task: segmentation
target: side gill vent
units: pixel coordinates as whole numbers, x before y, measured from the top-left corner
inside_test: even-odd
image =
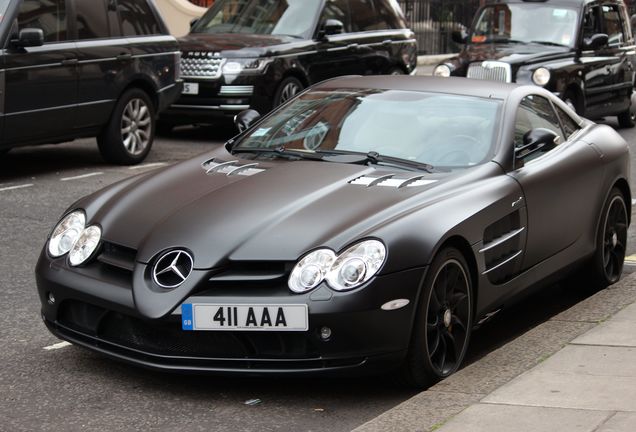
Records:
[[[406,187],[419,187],[428,185],[436,182],[438,180],[424,179],[424,175],[394,174],[377,174],[375,175],[365,175],[357,178],[349,182],[350,184],[355,185],[370,187],[378,186],[383,187],[389,187],[398,189]]]
[[[525,227],[520,226],[520,216],[518,210],[508,215],[487,227],[484,232],[484,237],[483,246],[478,253],[483,254],[486,270],[482,273],[487,276],[491,283],[498,284],[504,283],[516,275],[520,268],[522,255],[522,240],[524,236]]]
[[[266,171],[262,168],[258,168],[259,163],[250,163],[242,164],[237,161],[238,160],[224,161],[212,158],[202,163],[202,167],[207,175],[218,174],[223,174],[227,176],[232,176],[236,175],[245,176],[251,176]]]

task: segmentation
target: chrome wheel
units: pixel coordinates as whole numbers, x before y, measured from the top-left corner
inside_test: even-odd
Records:
[[[145,102],[145,101],[139,98],[135,98],[130,100],[124,109],[122,114],[121,125],[121,137],[124,148],[130,155],[138,155],[144,152],[150,143],[152,129],[152,121],[151,112]]]
[[[620,277],[622,272],[625,255],[625,247],[627,236],[627,212],[624,200],[621,194],[617,194],[612,197],[606,212],[603,226],[602,261],[606,281],[610,284],[615,283]]]
[[[288,82],[282,89],[280,95],[280,102],[281,104],[286,102],[287,101],[292,98],[301,91],[301,88],[294,82]]]
[[[426,350],[430,364],[434,372],[440,377],[445,377],[457,370],[463,358],[468,340],[471,315],[471,294],[468,276],[461,263],[455,259],[449,259],[440,266],[434,278],[427,303],[426,322]]]

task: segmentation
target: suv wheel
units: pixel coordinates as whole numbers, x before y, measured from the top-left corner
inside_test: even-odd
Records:
[[[302,91],[304,87],[302,83],[297,78],[293,77],[287,77],[280,83],[276,91],[274,99],[274,107],[276,107],[283,104],[289,100]]]
[[[118,101],[108,123],[97,138],[99,149],[104,159],[111,163],[126,165],[136,164],[144,160],[151,148],[154,139],[155,123],[155,111],[154,106],[149,97],[142,89],[134,88],[125,92]]]

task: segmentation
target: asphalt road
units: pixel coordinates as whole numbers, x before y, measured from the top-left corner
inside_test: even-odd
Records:
[[[59,145],[17,149],[0,158],[0,258],[0,298],[3,308],[0,323],[0,431],[154,430],[274,431],[351,430],[413,395],[414,391],[401,388],[384,379],[235,379],[161,374],[118,363],[73,346],[57,345],[60,341],[48,333],[40,320],[33,269],[47,234],[64,210],[76,199],[120,179],[205,152],[219,145],[231,135],[231,131],[212,128],[176,131],[169,137],[160,137],[146,163],[136,167],[114,167],[102,163],[93,140],[83,140]],[[502,344],[575,304],[586,296],[574,287],[556,285],[543,290],[486,325],[474,335],[467,361],[475,361]],[[632,147],[636,145],[636,129],[620,131]],[[630,229],[629,254],[636,252],[635,229]],[[260,401],[253,405],[245,403],[253,398]]]

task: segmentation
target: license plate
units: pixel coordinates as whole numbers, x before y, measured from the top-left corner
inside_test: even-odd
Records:
[[[254,331],[308,331],[308,310],[307,305],[268,305],[222,304],[182,304],[182,330],[211,330]]]
[[[182,94],[193,95],[197,95],[199,92],[199,84],[197,83],[184,83],[183,86]]]

